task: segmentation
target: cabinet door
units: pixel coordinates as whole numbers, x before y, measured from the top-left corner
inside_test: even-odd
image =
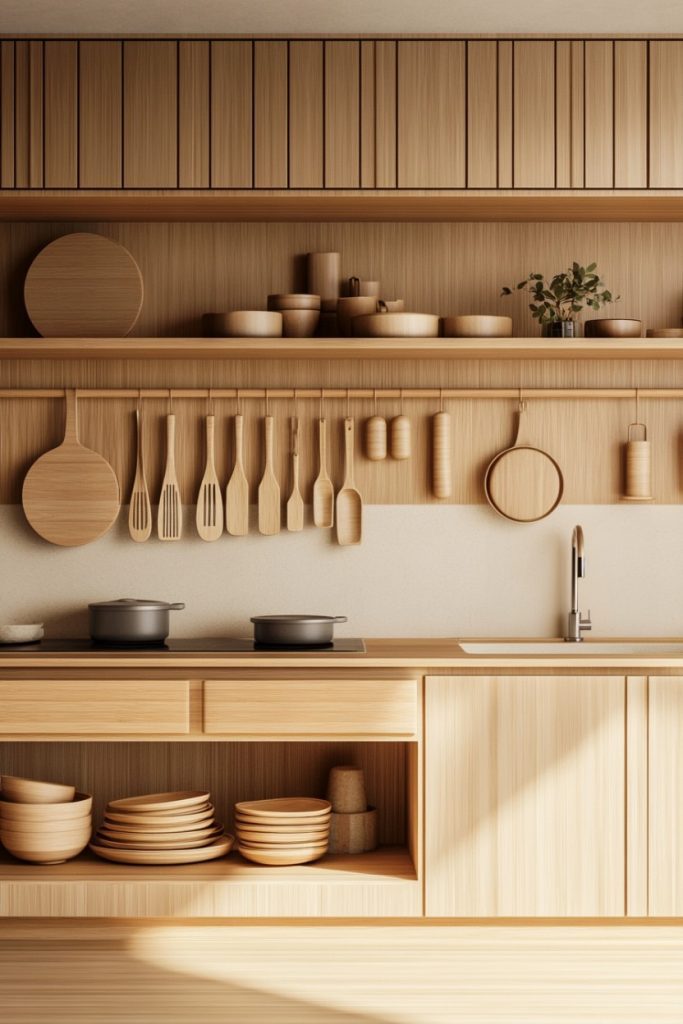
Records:
[[[513,153],[514,187],[519,188],[553,188],[555,184],[555,43],[547,41],[520,41],[513,44],[513,105],[514,129]]]
[[[648,911],[651,916],[683,916],[683,677],[650,677],[648,685],[648,838],[649,890]]]
[[[621,677],[557,676],[477,677],[429,677],[426,686],[426,915],[462,917],[533,916],[623,916],[625,909],[625,680]]]
[[[124,188],[172,188],[178,185],[178,118],[177,43],[173,41],[146,41],[126,40],[123,44],[123,64]]]
[[[650,188],[683,188],[683,42],[668,40],[650,42]]]

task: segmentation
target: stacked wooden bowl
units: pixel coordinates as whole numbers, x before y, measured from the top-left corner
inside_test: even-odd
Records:
[[[328,800],[299,797],[242,802],[235,805],[235,825],[239,852],[247,859],[255,863],[270,866],[281,866],[307,863],[318,859],[328,852],[331,806]]]
[[[287,293],[285,294],[272,294],[268,296],[268,310],[279,312],[282,316],[284,337],[310,337],[314,334],[320,319],[321,301],[320,296],[311,294]]]
[[[233,844],[233,837],[225,834],[223,825],[216,822],[209,792],[186,791],[154,794],[114,800],[108,803],[103,822],[89,848],[100,857],[115,862],[133,864],[173,864],[192,863],[215,859],[228,853]]]
[[[76,792],[73,786],[49,783],[3,775],[0,805],[0,840],[7,851],[19,859],[39,864],[52,864],[61,863],[76,856],[87,846],[92,830],[92,796]]]

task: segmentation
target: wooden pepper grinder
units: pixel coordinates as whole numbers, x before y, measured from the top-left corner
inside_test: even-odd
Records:
[[[366,457],[372,461],[383,461],[387,455],[387,424],[385,418],[377,414],[377,396],[375,390],[374,395],[374,415],[367,420],[365,430],[365,439]]]
[[[636,389],[636,421],[628,425],[628,438],[625,448],[625,488],[621,500],[632,502],[653,502],[651,478],[651,457],[650,442],[647,437],[647,427],[639,418],[639,395]],[[633,434],[638,431],[642,432],[642,437],[635,440]]]

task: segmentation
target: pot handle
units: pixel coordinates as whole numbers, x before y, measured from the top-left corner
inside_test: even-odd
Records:
[[[181,610],[185,609],[185,603],[170,603],[168,606],[168,610]]]
[[[332,617],[332,622],[335,623],[346,623],[349,619],[345,616],[334,616],[336,617]]]

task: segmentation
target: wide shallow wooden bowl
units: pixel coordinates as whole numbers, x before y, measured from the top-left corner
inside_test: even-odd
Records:
[[[638,338],[642,336],[642,321],[633,319],[598,318],[585,321],[584,332],[586,338]]]
[[[192,808],[192,813],[164,813],[160,812],[134,813],[120,813],[107,809],[104,816],[106,823],[111,826],[115,825],[125,829],[142,827],[146,830],[175,830],[200,825],[213,817],[214,809],[213,804],[209,804],[204,808],[195,812]]]
[[[2,844],[11,854],[19,859],[35,863],[52,864],[61,863],[78,855],[88,844],[92,832],[89,827],[76,832],[58,833],[51,836],[45,835],[41,837],[30,836],[0,831],[0,840]]]
[[[172,810],[184,810],[202,808],[208,803],[210,794],[203,791],[175,791],[169,792],[143,795],[117,799],[109,802],[106,809],[107,814],[112,811],[119,813],[128,811],[133,813],[162,811],[166,813]]]
[[[167,865],[204,862],[222,857],[229,853],[234,843],[234,837],[226,833],[207,845],[198,848],[183,850],[143,850],[119,849],[100,845],[96,840],[90,844],[91,851],[101,858],[115,862],[142,865]]]
[[[431,314],[407,312],[385,312],[352,317],[352,334],[357,337],[437,337],[439,333],[439,317]]]
[[[75,786],[51,783],[9,776],[2,776],[0,782],[3,799],[12,802],[32,804],[47,804],[68,803],[74,800],[76,792]]]
[[[212,337],[281,337],[283,330],[283,320],[281,312],[257,310],[253,311],[242,310],[223,313],[212,313],[204,314],[202,318],[205,336]]]
[[[647,338],[659,338],[663,339],[668,338],[683,338],[683,328],[657,328],[655,329],[647,329],[646,334]]]
[[[171,845],[178,842],[200,841],[213,838],[218,834],[222,834],[224,830],[223,826],[213,821],[205,828],[196,830],[158,833],[154,833],[134,831],[119,832],[111,830],[105,825],[101,826],[98,834],[109,840],[124,843],[140,843],[149,844],[153,846],[166,844]]]
[[[269,866],[283,866],[307,863],[320,859],[325,854],[327,847],[282,848],[277,850],[255,849],[238,844],[238,850],[245,859],[258,864]]]
[[[281,293],[268,295],[267,305],[269,310],[281,311],[288,310],[321,310],[321,299],[318,295],[302,293]]]
[[[332,807],[329,801],[317,798],[299,797],[286,797],[251,801],[243,801],[235,804],[235,812],[237,816],[245,818],[253,816],[274,818],[274,823],[281,823],[282,818],[317,818],[321,816],[329,816]]]
[[[507,316],[481,315],[458,315],[442,318],[443,332],[444,337],[467,338],[504,338],[512,336],[512,318]]]
[[[81,819],[91,815],[93,799],[92,795],[77,792],[71,802],[55,804],[38,804],[18,803],[0,799],[0,825],[15,822],[40,823],[71,821],[75,823]]]
[[[290,842],[286,844],[282,844],[266,842],[255,842],[238,835],[238,841],[240,846],[258,850],[271,850],[276,853],[281,850],[290,851],[294,851],[302,849],[317,849],[322,848],[327,849],[328,845],[328,837],[321,840],[313,841]]]
[[[9,820],[3,819],[0,823],[0,835],[8,834],[30,836],[38,838],[42,837],[67,833],[77,833],[81,831],[92,832],[92,815],[87,815],[81,818],[74,819],[32,822]]]

